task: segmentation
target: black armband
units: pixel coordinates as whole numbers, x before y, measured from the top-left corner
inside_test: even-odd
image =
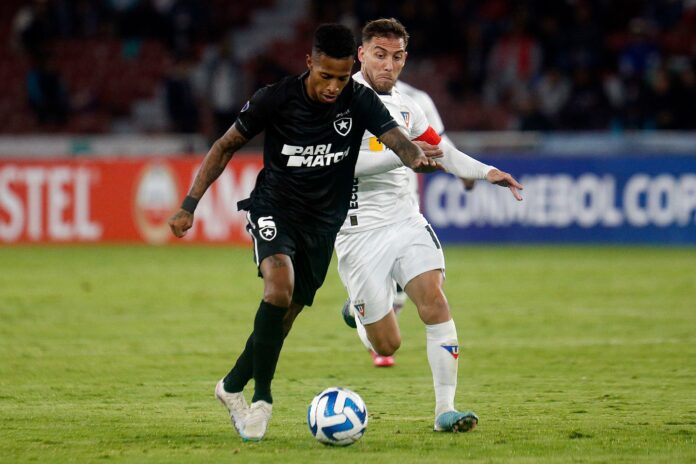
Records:
[[[193,214],[198,204],[199,200],[191,196],[187,195],[184,199],[181,205],[181,209],[190,213]]]

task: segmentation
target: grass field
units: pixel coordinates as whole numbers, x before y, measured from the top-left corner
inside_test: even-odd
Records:
[[[226,248],[72,247],[0,247],[0,462],[130,462],[417,463],[696,462],[696,249],[652,248],[543,247],[447,248],[448,277],[446,289],[458,328],[461,346],[458,405],[476,410],[482,421],[472,434],[433,434],[432,427],[433,393],[425,352],[425,332],[411,304],[400,317],[404,341],[394,369],[376,370],[353,332],[344,325],[338,312],[345,297],[334,264],[314,306],[301,315],[284,347],[274,384],[274,414],[266,440],[256,444],[242,443],[231,428],[223,407],[213,399],[214,384],[225,374],[244,345],[261,293],[261,282],[255,275],[250,250]],[[356,445],[343,449],[323,447],[312,438],[305,423],[306,408],[316,392],[333,385],[352,387],[364,397],[370,413],[368,432]]]

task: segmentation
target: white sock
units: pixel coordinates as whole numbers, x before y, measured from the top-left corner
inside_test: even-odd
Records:
[[[356,315],[355,319],[357,332],[360,339],[366,348],[371,351],[375,351],[374,350],[368,338],[366,331],[359,318]]]
[[[436,417],[443,412],[454,410],[454,399],[456,391],[459,348],[456,329],[454,322],[451,318],[448,322],[431,325],[426,325],[427,356],[432,372],[436,403],[435,413]]]

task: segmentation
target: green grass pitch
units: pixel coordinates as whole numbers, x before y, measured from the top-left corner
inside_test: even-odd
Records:
[[[212,397],[215,383],[228,370],[245,343],[261,294],[261,280],[256,277],[250,250],[220,247],[0,247],[0,462],[128,462],[419,463],[696,462],[696,248],[529,247],[446,247],[447,269],[446,290],[457,324],[461,347],[457,404],[474,410],[482,417],[478,428],[470,434],[433,434],[433,392],[425,352],[425,332],[411,303],[400,316],[403,341],[394,369],[375,369],[354,332],[343,325],[339,312],[345,296],[334,265],[313,307],[302,313],[285,345],[274,381],[274,415],[265,441],[254,444],[242,443],[231,427],[224,408]],[[305,423],[306,409],[315,393],[334,385],[354,389],[364,397],[370,413],[368,431],[359,442],[348,448],[326,448],[312,438]]]

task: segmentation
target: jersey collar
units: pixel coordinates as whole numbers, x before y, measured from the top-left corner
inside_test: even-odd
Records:
[[[360,70],[353,75],[353,79],[358,82],[369,88],[379,95],[387,96],[391,96],[393,92],[379,92],[374,89],[367,81]]]

